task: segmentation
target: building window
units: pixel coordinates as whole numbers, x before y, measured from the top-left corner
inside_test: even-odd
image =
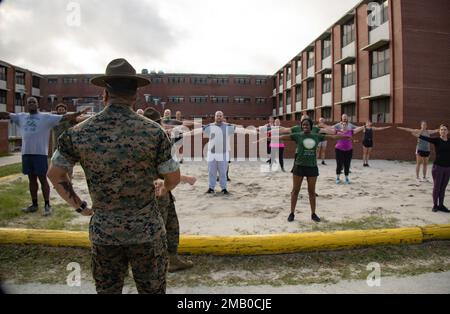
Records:
[[[7,68],[3,66],[0,66],[0,80],[7,81]]]
[[[292,69],[293,68],[289,67],[287,69],[287,81],[291,81],[292,75]]]
[[[352,20],[346,24],[345,23],[342,27],[342,47],[344,47],[351,43],[355,41],[355,25],[354,20]]]
[[[228,85],[229,83],[229,79],[227,78],[215,78],[211,81],[215,84],[220,85]]]
[[[285,73],[281,72],[279,74],[279,80],[280,84],[279,84],[280,86],[284,84],[284,74]]]
[[[24,106],[24,100],[22,96],[18,93],[16,93],[15,96],[15,106]]]
[[[375,0],[371,2],[375,2],[379,4],[381,8],[381,11],[379,12],[376,10],[372,11],[372,12],[368,11],[369,15],[369,19],[373,24],[371,27],[369,24],[369,31],[371,31],[375,29],[383,24],[389,20],[389,15],[388,11],[389,9],[388,4],[388,0]],[[376,25],[379,21],[380,23],[381,24],[377,25]],[[380,13],[380,16],[375,16]]]
[[[0,104],[6,104],[7,100],[7,91],[3,90],[0,90]]]
[[[72,84],[77,83],[78,80],[76,78],[68,77],[64,77],[63,80],[63,84]]]
[[[308,68],[312,67],[313,65],[314,67],[315,59],[315,55],[314,51],[309,51],[308,54]]]
[[[163,78],[161,77],[154,77],[150,79],[152,85],[153,84],[162,84],[163,82]]]
[[[33,76],[32,79],[32,87],[35,88],[39,89],[40,87],[40,78],[35,76]]]
[[[280,95],[279,98],[279,103],[278,101],[279,105],[279,108],[283,108],[283,95]]]
[[[17,71],[16,74],[16,84],[23,85],[25,85],[25,74],[26,73]]]
[[[301,112],[297,112],[296,114],[295,112],[295,119],[296,121],[300,121],[302,117],[302,113]],[[298,111],[300,108],[297,108]]]
[[[289,89],[286,94],[286,98],[287,100],[286,102],[287,106],[291,105],[292,103],[291,91]]]
[[[308,98],[313,98],[315,95],[315,84],[314,80],[310,80],[309,82],[308,80],[307,87],[307,98],[310,99]]]
[[[267,83],[267,79],[256,79],[256,85],[266,85]]]
[[[332,78],[332,74],[323,74],[322,81],[322,92],[323,94],[330,93],[331,91]]]
[[[250,79],[248,78],[236,78],[235,81],[236,84],[241,85],[249,85],[250,83]]]
[[[256,97],[256,103],[259,104],[263,104],[267,103],[267,98],[261,97]]]
[[[343,65],[343,76],[342,83],[344,88],[350,86],[355,85],[356,83],[356,65],[354,64],[347,64]]]
[[[329,38],[322,41],[322,59],[326,59],[327,57],[331,56],[331,39]]]
[[[185,78],[183,77],[169,77],[168,79],[168,83],[171,84],[181,84],[185,83]]]
[[[47,98],[47,103],[50,104],[52,104],[52,98],[50,97]],[[58,101],[58,97],[54,97],[53,102],[53,103],[57,103]]]
[[[229,103],[229,97],[227,96],[213,96],[212,98],[211,96],[211,101],[214,103]]]
[[[54,85],[58,83],[58,79],[56,78],[49,78],[48,80],[48,84],[50,85]]]
[[[184,97],[180,96],[169,96],[168,98],[168,102],[171,103],[183,103],[184,101]]]
[[[374,123],[391,123],[390,104],[390,99],[388,98],[383,98],[385,99],[373,100],[370,103],[370,111],[371,121]]]
[[[249,103],[251,102],[251,98],[247,97],[235,97],[234,100],[235,103],[243,104],[244,103]]]
[[[86,84],[90,84],[90,82],[91,78],[86,78],[86,77],[82,79],[83,83]]]
[[[63,97],[63,102],[67,104],[73,104],[74,102],[74,100],[80,99],[77,97]]]
[[[192,77],[191,79],[191,83],[195,85],[205,85],[209,82],[208,81],[207,77]]]
[[[300,59],[296,61],[296,74],[297,76],[302,74],[302,60]]]
[[[208,97],[206,96],[202,96],[198,97],[190,97],[190,102],[193,103],[207,103],[208,101]]]
[[[347,105],[342,105],[342,114],[347,114],[348,117],[350,122],[356,122],[356,104],[345,104]]]
[[[296,102],[301,102],[302,100],[302,87],[300,86],[299,85],[296,89]]]
[[[332,115],[331,108],[322,108],[322,113],[321,111],[322,118],[324,118],[326,122],[332,122]]]
[[[374,51],[372,52],[371,61],[371,77],[372,79],[384,76],[390,73],[390,49],[388,48],[383,49],[385,50]]]

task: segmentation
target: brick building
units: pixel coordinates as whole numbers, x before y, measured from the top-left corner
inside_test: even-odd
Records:
[[[152,84],[140,90],[136,108],[156,107],[161,111],[165,109],[180,110],[185,118],[209,118],[218,110],[223,110],[231,121],[239,120],[239,124],[256,126],[264,124],[262,120],[271,115],[282,119],[285,126],[291,125],[305,112],[316,120],[323,116],[328,122],[339,121],[341,114],[346,113],[355,124],[361,124],[370,119],[378,125],[386,125],[418,127],[421,120],[427,120],[431,128],[437,128],[441,122],[450,123],[450,18],[450,5],[448,0],[419,1],[415,0],[385,0],[365,1],[359,3],[283,66],[275,75],[229,75],[142,73],[151,79]],[[41,107],[46,111],[51,111],[58,102],[65,102],[72,111],[81,106],[90,106],[100,110],[101,89],[88,83],[95,74],[65,75],[41,75],[0,61],[0,110],[22,111],[25,96],[33,95],[40,98]],[[393,129],[375,135],[374,159],[414,160],[415,140],[408,134]],[[0,152],[7,150],[7,122],[0,124]],[[361,149],[355,145],[355,158],[361,158]],[[10,138],[18,135],[13,128],[9,127]],[[329,157],[333,156],[333,147],[329,144]],[[292,150],[288,148],[288,156],[292,157]]]

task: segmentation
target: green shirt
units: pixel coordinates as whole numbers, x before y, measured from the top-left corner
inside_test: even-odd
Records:
[[[294,131],[291,135],[291,139],[297,143],[296,156],[295,165],[299,166],[308,167],[317,167],[317,147],[320,142],[324,140],[324,136],[323,135],[311,133],[312,134],[298,133],[294,133]]]

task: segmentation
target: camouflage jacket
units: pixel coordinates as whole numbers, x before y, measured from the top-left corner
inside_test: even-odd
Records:
[[[94,214],[90,223],[90,238],[93,243],[99,245],[127,245],[147,243],[159,240],[165,236],[165,230],[163,220],[156,204],[154,181],[161,175],[176,171],[180,166],[172,159],[170,141],[165,133],[158,124],[133,112],[131,108],[125,105],[112,104],[105,108],[102,112],[65,132],[58,140],[58,149],[51,160],[54,165],[68,169],[79,161],[84,170],[93,205]]]

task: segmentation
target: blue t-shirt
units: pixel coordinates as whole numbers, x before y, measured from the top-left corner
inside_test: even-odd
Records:
[[[20,113],[14,114],[10,112],[10,120],[19,127],[22,137],[22,155],[41,155],[48,156],[50,132],[61,120],[64,116],[51,114],[37,113],[38,114]]]
[[[236,127],[232,125],[224,123],[218,124],[213,123],[213,124],[208,125],[203,128],[204,133],[208,135],[209,139],[208,148],[208,152],[214,154],[225,154],[230,151],[230,136],[235,133]]]

